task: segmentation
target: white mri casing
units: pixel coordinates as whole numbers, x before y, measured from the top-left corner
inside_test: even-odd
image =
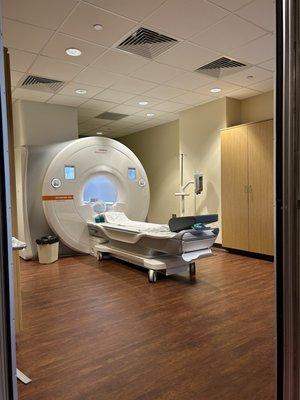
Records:
[[[148,212],[150,197],[148,180],[144,168],[133,152],[124,145],[114,139],[95,137],[88,137],[68,142],[45,146],[20,147],[16,149],[17,172],[17,192],[18,200],[20,235],[22,240],[27,243],[27,247],[20,255],[26,259],[33,258],[37,256],[35,241],[38,237],[54,233],[58,235],[61,241],[67,247],[61,246],[63,254],[68,254],[68,248],[73,251],[87,253],[91,252],[90,237],[87,225],[87,221],[93,221],[98,211],[94,203],[85,202],[83,194],[85,185],[91,178],[100,176],[108,178],[116,190],[117,196],[114,208],[125,212],[128,217],[136,220],[145,221]],[[71,166],[74,171],[74,179],[66,179],[65,168]],[[128,169],[134,170],[134,176],[130,175]]]
[[[115,206],[122,210],[130,219],[145,221],[148,212],[150,196],[148,180],[143,166],[131,150],[121,143],[109,138],[88,137],[72,141],[57,154],[50,164],[45,175],[42,192],[43,200],[43,206],[46,218],[51,228],[67,246],[76,251],[90,253],[90,241],[87,222],[92,220],[96,215],[91,205],[84,203],[83,198],[84,187],[87,181],[93,177],[100,176],[109,178],[114,184],[117,189],[117,201]],[[74,166],[75,177],[70,180],[65,179],[65,166]],[[128,172],[131,168],[135,169],[136,177],[130,180]]]

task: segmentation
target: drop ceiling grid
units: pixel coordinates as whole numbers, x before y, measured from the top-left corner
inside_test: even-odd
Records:
[[[74,1],[75,4],[65,17],[61,24],[56,29],[52,30],[49,38],[40,49],[38,53],[28,53],[35,57],[33,61],[25,71],[21,71],[25,74],[30,72],[38,57],[42,55],[45,57],[45,49],[58,35],[62,35],[70,37],[70,39],[79,40],[90,46],[97,46],[99,49],[104,48],[102,53],[85,65],[75,62],[78,60],[72,60],[72,63],[65,60],[63,66],[72,65],[76,65],[78,70],[73,78],[67,81],[67,85],[69,84],[76,85],[76,77],[96,64],[101,65],[101,59],[111,52],[116,51],[115,47],[119,43],[126,37],[137,29],[138,27],[143,26],[151,29],[151,25],[148,26],[146,22],[155,14],[159,14],[159,10],[169,4],[171,0],[166,0],[149,14],[140,20],[132,18],[113,12],[95,4],[91,5],[90,1]],[[117,17],[127,20],[132,23],[132,28],[130,29],[115,42],[110,46],[104,46],[85,39],[86,38],[72,36],[62,32],[62,28],[65,24],[82,4],[84,4],[94,8],[95,10],[99,10]],[[138,78],[142,82],[149,82],[149,78],[154,85],[153,89],[163,86],[167,88],[173,86],[177,76],[180,78],[186,74],[196,75],[192,71],[181,66],[172,65],[162,62],[159,59],[154,61],[147,61],[141,66],[139,66],[134,70],[124,74],[120,74],[116,78],[116,82],[109,84],[105,87],[96,86],[94,90],[99,89],[98,93],[93,93],[93,96],[75,101],[74,96],[69,93],[65,94],[63,90],[57,94],[42,100],[48,102],[55,102],[55,98],[59,102],[67,101],[69,96],[71,105],[78,103],[81,107],[91,99],[95,99],[101,93],[112,88],[117,82],[121,82],[126,77]],[[248,1],[246,5],[238,8],[234,12],[227,10],[224,13],[224,7],[220,6],[221,0],[213,0],[204,2],[212,5],[223,11],[211,27],[210,26],[190,36],[184,38],[175,36],[173,35],[162,27],[162,29],[157,29],[162,33],[167,34],[179,40],[178,44],[164,54],[166,56],[177,47],[187,44],[193,45],[195,49],[199,49],[199,54],[203,48],[215,51],[216,56],[224,54],[207,46],[200,46],[194,43],[193,42],[193,38],[211,29],[215,26],[222,23],[227,18],[232,15],[236,16],[239,20],[246,21],[247,26],[251,25],[261,30],[261,35],[257,36],[260,37],[267,36],[271,32],[254,23],[253,22],[253,9],[251,17],[252,21],[248,21],[243,12],[244,8],[249,6],[249,4],[257,2],[258,0]],[[159,104],[164,104],[165,110],[177,108],[174,104],[182,104],[183,107],[187,107],[185,102],[180,103],[181,95],[165,99],[154,99],[156,102],[156,109],[159,109]],[[184,89],[186,98],[197,98],[199,95],[199,90],[203,87],[207,86],[207,81],[203,81],[199,86],[192,89],[186,88]],[[162,65],[161,69],[166,71],[171,67],[170,71],[173,70],[175,75],[169,79],[167,71],[164,78],[156,74],[150,70],[149,65],[158,65],[157,69],[159,72],[160,68],[159,65]],[[255,89],[260,88],[260,90],[254,93],[259,93],[263,92],[265,88],[269,87],[270,77],[264,81],[267,83],[263,85],[263,81],[254,83]],[[255,41],[258,38],[254,38],[246,42],[241,46],[233,50],[237,51],[250,43]],[[251,88],[250,81],[249,84],[237,85],[240,89],[236,89],[236,91],[240,91],[244,88]],[[116,104],[112,104],[111,110],[129,101],[125,100]],[[62,59],[47,56],[59,65]],[[207,101],[213,100],[214,96],[207,95]],[[259,64],[261,64],[260,68],[263,69],[265,62],[270,60],[265,60]],[[168,116],[173,117],[172,113],[164,111],[165,115]],[[5,2],[11,1],[17,4],[19,0],[5,0]],[[219,84],[226,84],[226,80],[221,80]],[[148,72],[143,72],[144,66],[148,68]],[[148,90],[145,90],[140,93],[147,95]],[[132,97],[139,96],[139,94],[131,93]],[[12,23],[15,21],[10,15],[9,19]],[[26,97],[23,88],[22,93],[22,98]],[[190,0],[191,4],[199,1],[197,0]],[[226,94],[230,93],[234,94],[235,90],[226,92]],[[27,23],[26,25],[38,27],[36,25]],[[16,88],[14,92],[19,91],[20,93],[20,89]],[[37,94],[32,94],[33,97],[37,97]],[[93,0],[95,1],[101,3],[101,0]],[[39,30],[44,27],[38,26]],[[47,2],[47,0],[40,0],[43,2]],[[168,68],[163,68],[164,64]],[[134,4],[133,0],[129,2]],[[241,2],[245,2],[245,0],[240,0]],[[19,22],[25,22],[19,19]],[[263,0],[267,2],[271,0]],[[169,81],[171,85],[167,85]],[[190,104],[192,106],[198,104]],[[175,98],[178,96],[179,100]],[[166,105],[168,102],[170,106]]]

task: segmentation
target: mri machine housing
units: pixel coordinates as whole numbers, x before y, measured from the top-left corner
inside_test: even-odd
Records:
[[[107,138],[89,137],[68,142],[45,146],[20,147],[16,149],[17,193],[20,239],[27,243],[27,248],[21,252],[22,257],[26,259],[36,258],[37,253],[35,241],[38,237],[54,233],[58,235],[62,244],[60,254],[69,254],[73,252],[88,253],[93,252],[93,244],[98,244],[102,240],[89,237],[87,222],[93,220],[101,208],[110,206],[94,199],[90,202],[84,201],[83,196],[85,185],[93,177],[106,177],[116,189],[117,199],[113,206],[117,210],[124,211],[129,218],[140,221],[145,221],[148,212],[150,196],[147,176],[140,162],[133,152],[119,142]]]

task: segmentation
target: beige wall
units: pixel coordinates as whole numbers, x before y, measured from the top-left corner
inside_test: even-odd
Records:
[[[146,171],[149,180],[150,190],[150,208],[147,221],[161,223],[167,223],[173,213],[179,214],[179,202],[174,194],[179,188],[179,127],[178,120],[170,123],[165,124],[136,133],[118,139],[131,149],[135,153],[142,163]]]
[[[186,200],[186,215],[193,215],[195,212],[195,199],[196,201],[196,214],[218,213],[221,221],[221,168],[220,129],[226,127],[226,97],[194,108],[183,111],[180,115],[179,131],[180,133],[180,152],[185,155],[184,170],[184,181],[192,178],[194,172],[202,172],[204,175],[204,189],[203,193],[195,198],[192,185],[190,188],[190,196]],[[221,243],[221,233],[217,241]],[[216,226],[221,226],[220,221]]]
[[[272,91],[248,98],[241,101],[241,123],[255,122],[270,119],[272,119],[274,114],[274,95],[273,91]]]
[[[13,106],[14,133],[15,141],[15,147],[26,145],[44,145],[76,139],[78,138],[78,130],[77,109],[72,107],[21,100],[17,100]]]
[[[178,190],[180,177],[178,154],[184,153],[184,182],[193,178],[193,172],[204,172],[204,192],[195,198],[192,185],[189,190],[190,195],[186,200],[186,214],[194,214],[196,205],[196,213],[202,214],[209,213],[219,213],[219,221],[218,225],[221,229],[221,146],[220,129],[228,126],[232,126],[251,121],[265,120],[273,117],[273,92],[262,94],[242,101],[229,98],[224,98],[180,112],[179,121],[156,127],[121,138],[120,141],[132,149],[141,161],[145,168],[150,181],[151,199],[149,217],[149,221],[166,223],[172,213],[180,214],[179,199],[173,195]],[[222,243],[222,236],[221,231],[217,242]]]

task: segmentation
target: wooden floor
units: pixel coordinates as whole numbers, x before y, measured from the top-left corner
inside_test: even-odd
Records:
[[[46,267],[33,262],[22,263],[22,281],[25,329],[18,339],[18,367],[32,378],[33,382],[27,386],[19,384],[20,399],[33,400],[232,400],[270,400],[275,398],[274,372],[275,368],[274,321],[274,267],[272,263],[217,251],[215,256],[198,262],[197,277],[191,282],[188,276],[163,277],[154,285],[147,283],[146,272],[111,260],[103,261],[100,267],[90,255],[64,259]]]

